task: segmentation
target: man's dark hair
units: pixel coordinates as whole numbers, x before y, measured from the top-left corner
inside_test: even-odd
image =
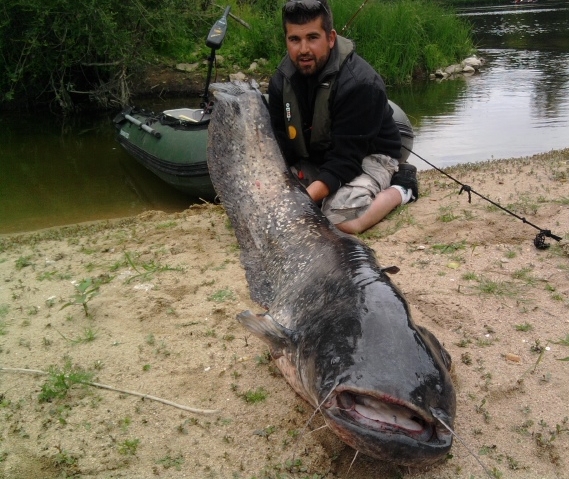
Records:
[[[287,31],[286,26],[287,23],[298,25],[302,25],[310,22],[318,18],[322,18],[322,27],[328,36],[333,28],[333,18],[331,10],[328,4],[327,0],[289,0],[284,4],[282,11],[282,22],[285,36]]]

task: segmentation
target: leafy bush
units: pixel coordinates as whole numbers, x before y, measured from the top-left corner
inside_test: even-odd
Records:
[[[128,0],[121,2],[110,0],[4,0],[0,9],[0,55],[3,61],[0,65],[0,102],[23,98],[54,102],[64,111],[72,110],[84,97],[104,107],[122,103],[128,98],[128,75],[158,54],[167,54],[179,45],[187,46],[192,36],[208,28],[214,14],[207,11],[199,0]]]
[[[3,0],[0,9],[0,104],[16,100],[50,104],[65,112],[72,111],[85,100],[101,108],[117,107],[129,102],[131,82],[140,75],[146,65],[164,62],[196,61],[205,58],[210,53],[204,42],[211,25],[221,16],[224,7],[209,0],[83,0]],[[356,40],[358,52],[377,69],[388,83],[407,83],[418,71],[430,71],[462,59],[473,50],[469,24],[453,15],[451,10],[428,0],[400,0],[380,2],[367,2],[361,10],[362,0],[330,0],[337,30],[350,23],[343,35]],[[265,58],[264,72],[272,72],[286,51],[281,22],[281,3],[270,0],[225,0],[232,8],[231,12],[249,24],[251,28],[245,28],[231,19],[221,54],[228,60],[223,64],[230,68],[247,68],[253,60]]]

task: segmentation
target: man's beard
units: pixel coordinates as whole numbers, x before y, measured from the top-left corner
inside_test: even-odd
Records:
[[[310,76],[320,72],[328,61],[328,56],[316,58],[312,55],[306,55],[301,57],[298,57],[297,61],[293,61],[293,63],[300,74],[304,76]],[[309,59],[315,61],[309,65],[311,66],[302,65],[300,60],[306,60]]]

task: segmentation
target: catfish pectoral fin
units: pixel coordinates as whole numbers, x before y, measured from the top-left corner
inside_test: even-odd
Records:
[[[450,355],[448,352],[432,332],[422,326],[417,326],[417,328],[430,343],[433,351],[438,352],[441,359],[448,371],[451,371],[452,365],[452,360]]]
[[[385,267],[381,268],[381,269],[384,273],[391,274],[397,274],[400,270],[400,268],[394,265],[393,266]]]
[[[293,338],[293,331],[286,328],[273,319],[270,314],[255,314],[249,310],[245,310],[237,315],[237,320],[245,327],[255,335],[270,345],[272,353],[286,348],[291,345]]]

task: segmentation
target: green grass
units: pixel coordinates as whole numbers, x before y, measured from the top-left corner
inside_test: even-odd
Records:
[[[229,289],[223,289],[217,291],[209,296],[207,297],[208,301],[219,302],[223,302],[233,300],[235,299],[235,294]]]
[[[141,261],[138,254],[132,254],[125,251],[125,259],[127,264],[138,273],[125,280],[128,284],[136,279],[138,280],[145,281],[151,278],[154,274],[166,271],[183,271],[182,267],[173,267],[159,263],[152,259],[147,261]],[[116,268],[114,264],[112,268]]]
[[[25,267],[33,265],[31,261],[31,256],[20,256],[16,261],[15,265],[17,270],[21,270]]]
[[[55,366],[51,366],[48,371],[48,376],[44,384],[42,385],[39,397],[39,402],[50,402],[56,399],[61,399],[66,397],[70,389],[75,385],[82,385],[83,387],[92,380],[93,374],[75,366],[73,366],[70,359],[66,359],[63,369]]]
[[[439,244],[435,244],[430,247],[437,252],[447,254],[452,254],[460,250],[464,250],[466,246],[465,245],[465,240],[458,243]]]
[[[71,275],[70,274],[66,274],[60,273],[57,271],[47,271],[45,272],[39,273],[37,276],[37,280],[40,281],[49,280],[47,281],[58,280],[66,280],[71,279]]]
[[[466,365],[471,365],[472,363],[472,357],[470,353],[466,352],[461,354],[461,362]]]
[[[399,0],[395,2],[367,2],[345,31],[341,31],[361,5],[362,0],[330,0],[336,30],[342,35],[354,40],[359,54],[369,62],[383,77],[388,84],[407,84],[417,71],[432,72],[438,68],[459,62],[474,51],[471,28],[465,20],[452,14],[452,8],[424,0]],[[262,67],[269,72],[273,72],[286,51],[281,21],[280,4],[267,0],[259,0],[254,6],[235,0],[231,0],[232,12],[250,24],[251,28],[246,29],[231,20],[221,54],[230,64],[235,63],[247,68],[254,59],[265,58],[268,62]],[[204,59],[207,54],[203,48]]]
[[[469,344],[471,344],[471,340],[466,338],[462,338],[458,343],[455,344],[459,347],[464,348],[468,347]]]
[[[529,273],[534,269],[531,267],[525,267],[511,273],[511,277],[514,279],[520,280],[526,284],[531,285],[535,284],[537,280]]]
[[[166,469],[174,468],[178,471],[180,471],[183,464],[185,460],[182,454],[178,454],[180,455],[173,457],[169,455],[157,460],[156,463],[162,465]]]
[[[352,23],[344,35],[355,40],[360,54],[390,83],[400,84],[409,82],[417,68],[432,72],[437,68],[446,66],[461,60],[471,53],[473,47],[469,25],[464,21],[453,15],[451,7],[442,7],[438,4],[421,0],[401,0],[396,2],[369,2]],[[336,24],[338,31],[348,21],[361,4],[360,0],[335,0],[331,2]]]
[[[59,477],[74,477],[77,470],[78,457],[74,454],[64,449],[59,446],[55,446],[58,451],[52,458],[53,465],[58,468],[62,470],[62,475]]]
[[[117,451],[122,455],[135,455],[139,444],[140,440],[136,438],[132,439],[127,439],[118,444]]]
[[[4,319],[7,315],[10,309],[10,306],[7,304],[0,304],[0,320]]]
[[[269,364],[271,360],[271,355],[270,353],[267,349],[262,355],[258,355],[255,357],[255,361],[257,365],[264,365]]]
[[[462,275],[462,279],[469,281],[476,280],[478,280],[478,276],[473,272],[467,272]]]
[[[156,225],[156,229],[168,229],[176,227],[177,225],[176,221],[172,221],[174,220],[170,221],[167,221]]]
[[[58,331],[58,332],[62,338],[69,342],[73,344],[77,344],[86,343],[94,341],[97,337],[97,331],[90,328],[84,328],[84,335],[77,338],[73,339],[68,338]]]
[[[487,278],[481,277],[478,283],[475,287],[480,293],[484,294],[488,294],[498,296],[509,296],[507,297],[515,296],[516,292],[514,287],[512,283],[501,281],[497,281],[491,280]]]
[[[515,203],[511,203],[507,205],[507,209],[509,209],[519,214],[524,214],[535,215],[538,210],[538,200],[532,198],[527,195],[520,195]]]
[[[249,390],[242,394],[243,399],[248,403],[252,404],[262,402],[268,397],[268,392],[264,388],[260,387],[254,390]]]
[[[564,337],[566,338],[560,338],[560,339],[556,341],[552,341],[552,343],[564,346],[569,346],[569,334],[568,334]]]
[[[460,218],[460,216],[456,215],[453,210],[454,210],[454,206],[449,206],[439,207],[439,214],[437,218],[440,221],[444,223],[451,222],[455,220]]]
[[[515,327],[516,331],[527,332],[531,331],[533,328],[533,327],[530,323],[526,322],[524,323],[515,325]]]

